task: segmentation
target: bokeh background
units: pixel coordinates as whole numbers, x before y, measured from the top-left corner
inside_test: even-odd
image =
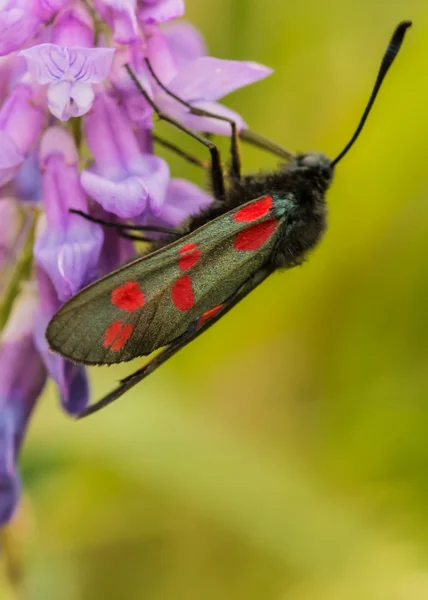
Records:
[[[9,564],[0,569],[0,599],[126,600],[416,600],[428,598],[428,8],[426,0],[334,0],[295,2],[280,0],[187,0],[187,19],[199,27],[213,56],[260,61],[276,69],[271,77],[226,99],[227,104],[242,113],[251,127],[294,151],[320,150],[334,157],[349,139],[367,99],[385,46],[397,22],[406,17],[415,21],[358,143],[338,168],[329,199],[329,232],[307,264],[290,272],[275,274],[222,321],[115,405],[82,422],[72,422],[59,410],[53,386],[48,386],[31,425],[21,460],[25,492],[20,512],[7,532]],[[92,369],[93,396],[96,400],[134,367]],[[246,146],[243,159],[248,172],[275,167],[276,159]],[[174,172],[202,184],[199,170],[166,153]],[[16,586],[10,586],[7,569],[16,576]],[[183,138],[172,133],[169,137],[181,145]]]

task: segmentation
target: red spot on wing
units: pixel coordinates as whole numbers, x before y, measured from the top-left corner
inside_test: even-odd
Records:
[[[179,310],[184,311],[190,310],[194,304],[194,295],[192,287],[192,283],[190,277],[186,275],[182,275],[174,284],[172,288],[171,293],[172,300],[174,304]]]
[[[129,324],[124,326],[122,322],[118,321],[115,321],[108,326],[104,333],[103,344],[104,348],[109,348],[114,351],[119,351],[129,339],[132,333],[133,329],[133,325]]]
[[[113,304],[119,308],[128,312],[132,312],[143,306],[145,302],[145,296],[138,283],[134,281],[129,281],[123,285],[114,289],[111,295],[111,300]]]
[[[192,243],[187,243],[179,249],[180,258],[179,256],[179,266],[183,271],[187,270],[196,265],[200,258],[201,252],[198,248],[196,244]]]
[[[273,205],[273,199],[270,195],[266,197],[262,198],[241,209],[234,215],[233,220],[236,222],[250,222],[258,219],[266,215],[271,209]]]
[[[222,309],[224,305],[220,304],[207,311],[201,315],[197,322],[197,326],[198,328],[202,326],[205,322],[214,316]]]
[[[253,251],[259,249],[270,237],[277,227],[278,222],[276,218],[273,218],[266,221],[251,226],[237,234],[234,241],[234,249],[242,251]]]

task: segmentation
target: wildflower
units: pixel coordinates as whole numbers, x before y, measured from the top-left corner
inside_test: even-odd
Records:
[[[99,225],[83,220],[77,215],[69,212],[70,207],[87,212],[88,208],[87,199],[81,186],[77,165],[78,155],[71,135],[60,127],[52,127],[45,132],[41,141],[39,153],[41,167],[43,174],[43,193],[45,213],[39,222],[39,231],[34,248],[34,255],[37,262],[45,271],[54,285],[60,301],[65,301],[93,279],[97,273],[97,265],[103,241],[103,232]]]
[[[46,370],[41,355],[37,352],[33,336],[33,330],[36,319],[38,298],[34,282],[24,284],[21,292],[14,304],[12,312],[0,338],[0,501],[0,522],[4,523],[10,518],[18,501],[20,485],[16,470],[16,460],[28,421],[46,379]]]
[[[116,232],[69,212],[74,208],[105,220],[173,227],[211,204],[211,196],[189,181],[173,178],[167,162],[153,152],[153,111],[123,67],[128,62],[142,85],[163,111],[195,130],[231,135],[229,123],[191,114],[187,108],[172,98],[155,81],[144,62],[147,57],[159,80],[189,103],[235,120],[240,130],[246,126],[241,116],[217,103],[224,95],[270,74],[270,70],[254,63],[222,60],[209,57],[200,34],[188,23],[169,23],[184,13],[184,0],[4,0],[0,17],[0,273],[0,303],[6,295],[9,314],[0,315],[0,322],[8,323],[0,334],[0,525],[10,518],[18,500],[20,486],[15,464],[26,427],[47,375],[56,382],[62,406],[68,414],[78,415],[89,402],[89,389],[85,369],[50,352],[45,337],[46,325],[60,305],[83,287],[136,255],[133,243],[118,236]],[[7,288],[3,267],[21,278],[20,285]]]

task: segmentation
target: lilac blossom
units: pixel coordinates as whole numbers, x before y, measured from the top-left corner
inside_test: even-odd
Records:
[[[71,363],[50,351],[44,334],[48,323],[61,304],[86,285],[136,256],[133,242],[119,237],[114,229],[103,227],[69,211],[76,209],[111,222],[174,227],[209,206],[213,198],[191,182],[172,177],[168,163],[153,152],[153,110],[129,76],[124,64],[129,64],[142,86],[163,111],[194,130],[230,135],[229,123],[189,113],[189,109],[169,96],[153,78],[144,61],[147,57],[161,83],[192,105],[235,120],[241,130],[246,126],[240,115],[218,103],[223,96],[267,76],[271,70],[255,63],[221,60],[208,56],[202,37],[188,22],[170,23],[184,13],[184,0],[94,0],[89,4],[83,0],[3,0],[0,18],[0,299],[8,293],[8,315],[0,315],[7,326],[0,333],[0,525],[9,520],[19,499],[20,485],[15,466],[26,427],[47,375],[56,383],[62,408],[70,415],[78,415],[89,403],[89,390],[85,367]],[[2,265],[13,274],[22,274],[19,293],[6,287]],[[24,372],[16,366],[26,364]]]

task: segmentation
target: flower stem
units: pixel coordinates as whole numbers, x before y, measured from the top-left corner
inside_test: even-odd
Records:
[[[25,239],[22,244],[22,248],[16,263],[8,280],[6,280],[4,287],[5,291],[4,296],[0,298],[0,333],[7,322],[14,301],[19,291],[21,281],[30,278],[33,258],[33,250],[35,231],[36,215],[33,213],[28,215],[22,229]]]

